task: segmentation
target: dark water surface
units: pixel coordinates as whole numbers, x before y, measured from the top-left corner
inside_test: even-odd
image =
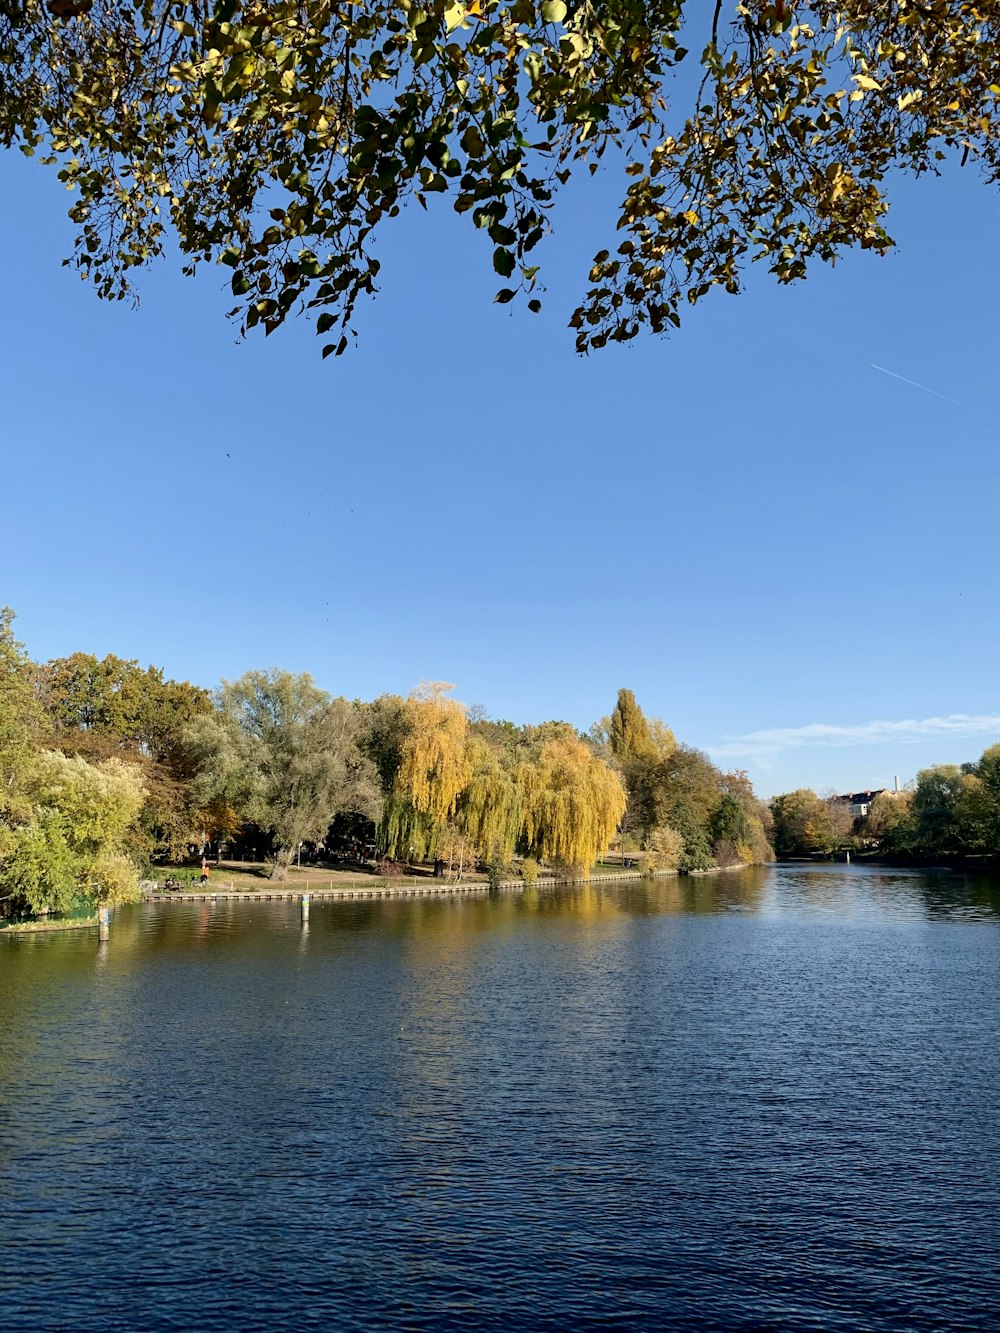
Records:
[[[0,1329],[15,1330],[511,1329],[960,1330],[1000,1327],[1000,884],[981,877],[829,867],[781,867],[686,881],[668,880],[474,899],[315,905],[305,932],[294,904],[153,905],[117,913],[109,945],[99,948],[93,932],[0,939]]]

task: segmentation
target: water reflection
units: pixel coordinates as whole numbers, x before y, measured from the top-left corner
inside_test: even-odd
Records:
[[[425,900],[313,902],[307,927],[296,903],[155,904],[116,913],[107,945],[92,931],[0,940],[0,1305],[5,1333],[52,1327],[263,1332],[277,1327],[531,1330],[592,1327],[828,1330],[991,1327],[1000,1302],[994,1262],[1000,1091],[998,883],[988,877],[796,864],[725,874]]]

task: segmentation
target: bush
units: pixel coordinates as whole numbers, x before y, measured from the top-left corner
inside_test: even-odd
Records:
[[[654,828],[649,835],[644,866],[651,871],[676,871],[681,865],[684,855],[684,838],[667,823]]]
[[[514,867],[507,862],[499,861],[492,861],[486,865],[487,880],[491,888],[495,888],[515,877]]]
[[[520,866],[520,875],[524,884],[529,887],[535,884],[538,878],[540,869],[538,861],[530,857],[524,857]]]

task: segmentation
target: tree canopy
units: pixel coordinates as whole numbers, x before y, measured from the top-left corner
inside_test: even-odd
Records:
[[[886,252],[893,244],[885,224],[893,173],[934,171],[950,155],[976,164],[993,184],[1000,164],[1000,15],[992,0],[903,0],[874,6],[855,0],[649,0],[212,0],[5,0],[0,6],[0,141],[53,165],[76,196],[70,214],[78,229],[73,261],[106,298],[129,294],[134,270],[178,242],[189,270],[208,261],[231,266],[235,318],[270,332],[303,305],[315,311],[325,353],[345,350],[358,297],[376,291],[378,234],[412,201],[427,208],[441,194],[488,239],[501,304],[520,296],[539,309],[539,245],[549,233],[551,208],[572,173],[605,164],[622,175],[621,205],[589,270],[589,284],[570,321],[580,352],[679,325],[682,309],[718,287],[736,294],[752,261],[760,261],[781,283],[803,278],[814,259],[831,261],[851,246]]]
[[[188,730],[188,743],[196,759],[196,785],[203,806],[215,801],[239,811],[242,819],[251,820],[272,837],[275,878],[282,878],[300,843],[320,839],[337,813],[354,810],[374,816],[378,805],[378,785],[374,766],[358,745],[363,726],[361,708],[342,698],[334,699],[315,685],[309,675],[274,670],[247,672],[236,681],[223,683],[218,692],[215,713],[195,719]]]

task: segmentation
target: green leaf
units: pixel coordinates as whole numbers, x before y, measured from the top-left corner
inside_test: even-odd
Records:
[[[534,298],[528,301],[528,309],[535,314],[540,312],[542,303],[539,299]]]
[[[509,288],[503,288],[498,291],[494,298],[494,303],[506,304],[513,300],[516,294],[515,291]]]
[[[545,0],[541,8],[542,17],[545,22],[556,23],[561,23],[566,18],[567,12],[567,6],[564,0]]]
[[[246,294],[250,289],[251,284],[244,274],[240,272],[235,272],[231,282],[232,295],[239,296]]]
[[[335,316],[329,312],[325,312],[318,317],[317,324],[317,333],[322,334],[328,331],[336,322]]]

